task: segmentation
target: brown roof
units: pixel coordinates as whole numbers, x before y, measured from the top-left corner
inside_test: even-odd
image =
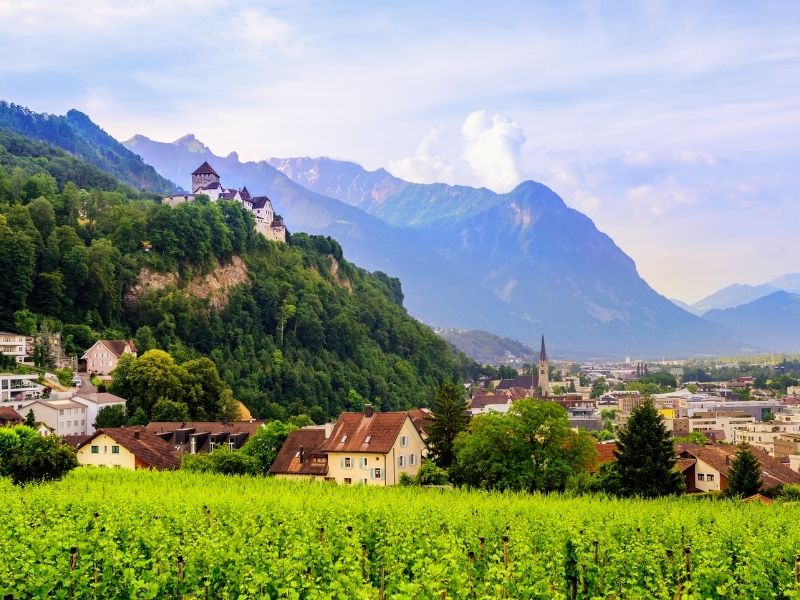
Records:
[[[482,409],[489,405],[498,404],[506,404],[509,402],[509,398],[504,395],[498,395],[488,392],[490,393],[477,393],[471,398],[470,407],[473,409]]]
[[[616,442],[610,443],[594,443],[598,453],[598,458],[597,463],[598,465],[609,462],[612,462],[616,460],[614,453],[614,451],[617,447]]]
[[[326,475],[328,470],[326,456],[321,449],[325,439],[325,428],[310,427],[296,430],[291,432],[282,446],[270,469],[271,474],[317,475],[322,476]]]
[[[198,167],[192,174],[193,175],[211,174],[217,176],[219,176],[217,172],[213,169],[207,161],[204,161],[203,164]]]
[[[693,444],[677,444],[676,450],[681,458],[695,458],[703,461],[722,474],[727,477],[728,469],[733,458],[739,447],[732,445],[709,445],[701,446]],[[761,466],[763,483],[765,488],[770,488],[783,483],[800,484],[800,473],[796,472],[758,448],[750,446],[750,450],[758,459]]]
[[[180,466],[180,459],[174,448],[158,436],[141,426],[133,427],[111,428],[99,429],[91,436],[79,445],[79,448],[89,444],[99,435],[105,434],[134,454],[136,458],[150,467],[160,470],[175,469]]]
[[[374,412],[371,417],[363,413],[342,413],[334,427],[332,434],[321,447],[324,452],[364,452],[385,454],[389,452],[394,444],[406,419],[410,419],[408,412]]]
[[[9,406],[0,406],[0,422],[21,422],[23,418],[16,410]]]
[[[91,435],[67,435],[63,436],[63,440],[69,445],[77,449],[92,437]]]
[[[132,340],[97,340],[105,346],[118,358],[123,353],[127,345],[133,353],[137,353],[137,348]]]
[[[676,460],[676,465],[678,469],[682,473],[696,464],[696,459],[690,458],[680,458]]]
[[[499,391],[514,388],[521,388],[519,389],[529,390],[533,387],[538,386],[538,376],[529,376],[519,376],[513,379],[502,379],[495,388],[496,391]]]
[[[408,411],[408,414],[412,421],[416,430],[420,433],[421,436],[427,437],[430,428],[434,420],[433,416],[430,410],[426,408],[421,408]]]

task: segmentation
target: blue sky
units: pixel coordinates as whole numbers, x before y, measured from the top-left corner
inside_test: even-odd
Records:
[[[730,282],[760,283],[785,272],[800,271],[800,197],[800,3],[786,2],[460,2],[343,3],[200,0],[143,0],[132,2],[89,0],[18,0],[0,3],[0,96],[39,111],[62,113],[73,107],[84,111],[119,140],[140,133],[159,140],[173,140],[190,131],[219,154],[236,150],[244,160],[273,156],[324,155],[354,160],[370,168],[385,167],[405,179],[482,185],[504,192],[526,178],[548,183],[570,205],[588,214],[634,258],[643,276],[664,295],[693,301]]]

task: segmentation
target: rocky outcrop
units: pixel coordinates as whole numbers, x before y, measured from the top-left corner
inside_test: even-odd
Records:
[[[207,299],[212,307],[219,310],[226,306],[232,289],[249,281],[246,264],[236,255],[228,264],[219,266],[210,273],[193,277],[182,289],[187,293],[199,299]],[[163,289],[170,286],[180,288],[179,279],[176,273],[160,273],[144,268],[139,274],[135,283],[129,289],[124,300],[129,305],[136,304],[143,295]]]

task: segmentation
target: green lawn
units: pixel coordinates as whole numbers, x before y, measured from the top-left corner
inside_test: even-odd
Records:
[[[62,482],[20,490],[0,479],[0,597],[29,598],[379,598],[382,584],[387,598],[569,598],[572,590],[577,598],[800,598],[795,580],[795,557],[800,551],[800,507],[689,499],[634,501],[398,488],[382,489],[210,475],[78,469]]]

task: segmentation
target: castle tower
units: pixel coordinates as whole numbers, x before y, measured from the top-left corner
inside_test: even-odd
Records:
[[[544,397],[550,394],[548,361],[545,346],[544,336],[542,335],[541,340],[541,344],[539,360],[538,380],[538,384]]]
[[[206,161],[196,169],[192,174],[192,193],[196,193],[198,189],[204,187],[210,183],[216,182],[220,182],[220,177],[216,171],[211,167],[207,161]]]

